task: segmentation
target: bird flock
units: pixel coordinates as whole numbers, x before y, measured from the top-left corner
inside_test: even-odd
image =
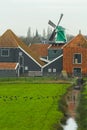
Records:
[[[0,96],[0,101],[4,101],[4,102],[8,101],[12,101],[16,100],[14,101],[20,100],[20,99],[25,101],[35,99],[35,100],[38,99],[36,100],[43,99],[45,98],[46,99],[52,98],[53,99],[58,98],[58,96],[39,96],[35,97],[31,96]]]

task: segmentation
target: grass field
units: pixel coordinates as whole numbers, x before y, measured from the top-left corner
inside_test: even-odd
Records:
[[[65,90],[71,85],[69,84],[39,84],[21,83],[14,83],[16,84],[10,83],[2,83],[4,82],[0,83],[0,130],[55,130],[55,127],[59,122],[62,117],[62,113],[58,110],[58,102],[63,94],[67,91]]]

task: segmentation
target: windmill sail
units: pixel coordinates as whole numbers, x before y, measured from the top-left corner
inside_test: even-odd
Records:
[[[54,28],[57,26],[50,20],[49,20],[48,24],[52,26]]]
[[[50,20],[49,20],[48,24],[52,26],[54,29],[49,39],[50,44],[51,43],[56,43],[54,44],[59,43],[66,43],[67,41],[67,40],[65,32],[65,27],[64,29],[61,25],[60,27],[59,25],[63,16],[63,14],[61,14],[57,24],[57,26]]]
[[[49,41],[53,41],[55,37],[56,33],[55,29],[54,29],[49,39]]]
[[[57,25],[58,27],[63,16],[63,13],[62,15],[61,13],[60,18]]]

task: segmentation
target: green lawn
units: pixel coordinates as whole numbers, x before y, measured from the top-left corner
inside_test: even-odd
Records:
[[[65,90],[71,85],[69,84],[38,84],[20,83],[14,83],[16,84],[10,83],[0,83],[0,130],[53,130],[55,129],[55,125],[59,123],[59,121],[62,117],[62,113],[58,110],[58,102],[63,94],[67,91]]]

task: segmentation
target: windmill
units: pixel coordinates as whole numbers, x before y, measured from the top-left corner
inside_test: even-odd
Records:
[[[64,29],[61,25],[60,27],[59,25],[63,16],[63,14],[61,14],[58,22],[56,26],[50,19],[48,23],[48,24],[52,26],[54,29],[49,39],[49,43],[56,44],[60,44],[61,43],[65,44],[67,41],[65,31],[65,27]]]

